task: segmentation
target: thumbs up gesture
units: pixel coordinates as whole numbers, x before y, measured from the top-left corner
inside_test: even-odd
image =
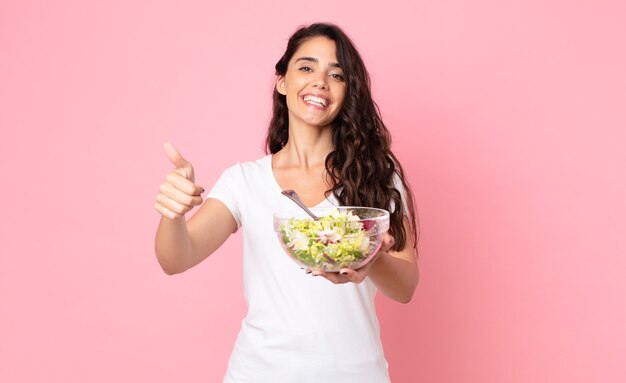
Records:
[[[201,194],[205,189],[195,184],[195,178],[192,164],[183,157],[178,150],[167,141],[163,146],[166,154],[175,167],[175,169],[166,175],[165,181],[160,186],[159,193],[156,198],[155,209],[163,216],[170,219],[175,219],[183,216],[195,206],[202,204],[203,200]]]

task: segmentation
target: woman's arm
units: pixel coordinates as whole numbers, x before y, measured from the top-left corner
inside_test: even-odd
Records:
[[[360,283],[368,276],[382,293],[394,300],[403,303],[407,303],[411,300],[417,285],[419,278],[416,253],[413,247],[413,239],[411,235],[407,235],[407,240],[404,247],[401,251],[388,251],[393,245],[393,237],[386,235],[381,251],[376,255],[374,260],[358,270],[348,269],[343,269],[338,273],[334,272],[314,271],[306,270],[313,275],[320,275],[337,284],[350,282]],[[410,225],[406,215],[402,221],[406,232],[410,234]]]
[[[228,209],[220,200],[209,198],[203,204],[196,214],[186,223],[183,215],[173,219],[162,217],[156,234],[155,247],[156,256],[164,272],[169,275],[180,273],[200,263],[220,247],[232,233],[237,230],[237,223]]]
[[[408,303],[412,298],[419,279],[419,272],[416,252],[413,246],[413,237],[407,233],[407,239],[404,248],[399,251],[383,251],[379,253],[372,266],[369,270],[368,275],[380,291],[388,297],[396,301],[403,303]],[[405,216],[403,222],[406,232],[410,233],[408,220]]]
[[[166,143],[164,147],[166,154],[176,168],[166,176],[165,182],[161,185],[156,199],[155,208],[162,216],[157,232],[155,242],[155,250],[157,258],[163,270],[168,274],[180,273],[198,264],[221,246],[231,233],[237,230],[237,224],[229,209],[221,202],[216,199],[209,199],[203,203],[201,194],[205,189],[195,184],[193,165],[188,161],[170,144]],[[184,215],[194,207],[203,204],[196,214],[187,222]]]

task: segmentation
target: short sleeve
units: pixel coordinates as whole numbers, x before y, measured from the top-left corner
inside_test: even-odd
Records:
[[[409,213],[407,201],[407,195],[404,186],[400,177],[397,173],[394,173],[393,181],[394,183],[395,188],[400,192],[403,207],[403,211],[404,215],[409,216]],[[391,201],[392,205],[391,207],[395,210],[395,206],[393,201]]]
[[[234,165],[223,172],[205,198],[213,198],[222,202],[230,211],[237,223],[237,228],[241,227],[241,218],[240,205],[238,195],[238,191],[243,189],[241,183],[238,179],[237,174],[241,174],[240,166]]]

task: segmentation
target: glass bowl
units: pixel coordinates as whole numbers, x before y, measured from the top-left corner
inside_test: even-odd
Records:
[[[344,268],[357,269],[367,264],[381,248],[383,234],[389,229],[389,212],[383,209],[364,207],[339,206],[337,207],[311,208],[310,210],[321,219],[316,221],[300,210],[295,214],[288,214],[275,213],[273,217],[273,225],[279,241],[286,253],[301,267],[330,272],[337,272]]]

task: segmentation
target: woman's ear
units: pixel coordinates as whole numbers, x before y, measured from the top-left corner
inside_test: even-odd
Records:
[[[286,91],[285,80],[284,76],[279,75],[276,80],[276,89],[280,94],[285,95],[286,95]]]

